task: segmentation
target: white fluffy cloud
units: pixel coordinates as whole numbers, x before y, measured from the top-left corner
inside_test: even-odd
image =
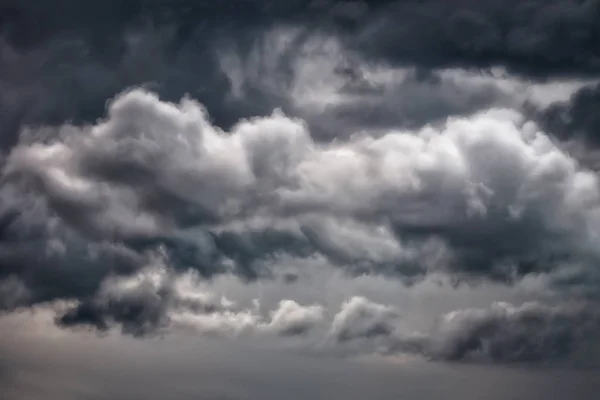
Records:
[[[585,170],[521,115],[510,110],[490,110],[465,118],[451,118],[441,127],[429,126],[415,132],[391,130],[375,138],[363,133],[349,139],[324,144],[313,141],[306,124],[276,111],[272,116],[240,121],[227,133],[212,125],[203,106],[187,98],[179,104],[165,103],[149,92],[134,89],[111,102],[106,120],[85,128],[65,127],[42,142],[28,143],[26,136],[8,157],[4,176],[16,185],[27,184],[46,200],[48,207],[72,227],[97,240],[142,240],[171,237],[181,246],[182,228],[197,226],[212,233],[208,236],[198,231],[184,241],[192,247],[187,267],[196,267],[200,257],[214,256],[213,268],[232,262],[241,266],[280,252],[302,256],[318,252],[347,267],[409,276],[422,274],[434,268],[505,279],[535,270],[554,268],[548,260],[568,254],[582,261],[596,256],[600,198],[597,175]]]

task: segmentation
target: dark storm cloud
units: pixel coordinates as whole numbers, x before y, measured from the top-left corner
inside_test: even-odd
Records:
[[[167,333],[175,329],[185,329],[200,333],[221,336],[236,336],[244,333],[255,334],[269,334],[284,337],[302,336],[307,334],[322,321],[324,308],[315,304],[303,306],[292,300],[283,300],[266,315],[262,315],[258,309],[241,307],[224,297],[220,297],[202,287],[198,276],[191,273],[178,275],[160,263],[160,259],[155,259],[153,265],[131,277],[123,278],[112,277],[104,281],[99,291],[90,298],[83,301],[69,309],[57,318],[57,323],[63,327],[90,327],[103,332],[115,327],[120,327],[122,333],[139,337]]]
[[[3,190],[4,236],[11,237],[15,244],[2,245],[3,274],[21,279],[34,292],[48,293],[41,298],[64,297],[92,294],[108,274],[127,275],[145,266],[151,253],[161,249],[177,270],[195,269],[204,277],[230,272],[249,279],[269,275],[267,264],[282,255],[301,258],[319,255],[352,274],[373,273],[393,276],[409,282],[432,272],[447,272],[461,279],[488,279],[510,283],[528,274],[556,271],[567,258],[591,269],[598,255],[594,237],[600,226],[597,210],[600,202],[597,175],[584,169],[516,111],[496,110],[447,121],[443,126],[428,127],[418,131],[391,131],[380,137],[366,134],[330,144],[315,142],[306,123],[275,111],[271,116],[240,121],[228,133],[212,124],[203,106],[187,98],[178,104],[164,102],[148,91],[136,90],[122,94],[109,105],[107,118],[92,126],[46,129],[44,142],[37,141],[38,133],[25,134],[6,160]],[[99,248],[100,258],[89,258],[90,248]],[[84,277],[80,275],[77,264],[90,266]],[[44,265],[60,265],[62,257],[74,269]],[[56,274],[72,280],[41,279]],[[89,286],[75,283],[82,278]]]
[[[580,1],[547,0],[537,1],[523,1],[465,0],[454,2],[426,0],[391,2],[373,11],[355,37],[359,47],[367,53],[385,60],[409,64],[416,63],[425,66],[442,66],[483,67],[500,64],[512,70],[543,78],[552,73],[577,74],[598,73],[600,68],[599,47],[600,31],[596,22],[600,12],[600,3],[594,0]]]
[[[378,93],[387,98],[384,103],[364,94],[356,102],[335,107],[322,120],[310,118],[287,97],[293,74],[293,61],[314,34],[337,38],[344,48],[360,58],[372,58],[376,62],[414,67],[426,77],[430,68],[503,66],[544,79],[548,73],[561,72],[574,75],[598,72],[598,27],[594,22],[600,9],[595,1],[575,2],[551,0],[505,5],[495,1],[372,1],[293,1],[240,0],[230,2],[141,0],[124,3],[115,1],[84,3],[71,0],[49,1],[3,1],[0,11],[0,84],[3,90],[0,96],[0,145],[4,148],[14,145],[22,125],[61,124],[65,121],[92,122],[103,115],[105,101],[129,86],[151,84],[165,99],[176,100],[188,93],[206,105],[218,125],[229,127],[241,117],[267,114],[276,106],[303,117],[328,138],[341,134],[337,122],[359,128],[367,124],[414,126],[450,115],[467,113],[495,102],[499,94],[487,91],[469,95],[435,82],[421,84],[409,101],[390,92],[409,92],[414,85],[408,84]],[[235,87],[223,65],[218,52],[231,47],[244,64],[260,48],[267,52],[274,50],[273,43],[264,42],[264,36],[274,29],[297,29],[301,33],[286,46],[275,66],[259,66],[278,85],[275,89],[251,76],[243,83],[243,96],[230,96]],[[353,68],[343,67],[337,70],[359,76]]]
[[[88,295],[98,289],[101,281],[111,274],[129,274],[137,270],[146,260],[145,256],[121,245],[104,242],[93,243],[82,238],[78,234],[64,229],[51,218],[37,212],[34,204],[22,204],[23,212],[8,226],[3,227],[4,238],[0,246],[0,277],[7,280],[0,295],[2,307],[10,309],[15,306],[46,301],[58,298],[77,298]],[[14,291],[19,287],[36,289],[16,292],[27,295],[14,297]],[[19,298],[19,303],[13,303]]]
[[[102,115],[105,101],[127,87],[148,83],[156,85],[164,96],[176,99],[187,93],[195,95],[214,108],[213,118],[226,125],[244,116],[268,112],[273,108],[271,104],[261,107],[258,102],[227,101],[228,83],[219,66],[214,53],[219,38],[256,38],[267,28],[266,14],[276,13],[275,9],[263,10],[268,2],[256,1],[241,1],[237,6],[229,2],[219,6],[212,2],[169,1],[95,2],[84,4],[78,1],[64,0],[51,3],[33,0],[24,2],[3,2],[0,11],[0,83],[3,89],[0,98],[2,129],[0,133],[2,147],[12,146],[22,125],[61,124],[67,120],[91,122]],[[244,52],[249,44],[239,43]],[[232,23],[237,29],[231,32]]]
[[[78,30],[97,41],[109,42],[118,36],[119,29],[144,17],[153,20],[155,24],[174,24],[178,30],[176,46],[184,42],[194,27],[205,23],[208,15],[224,27],[228,23],[237,24],[293,23],[334,28],[362,50],[383,59],[427,66],[443,66],[456,65],[470,67],[504,64],[514,69],[540,75],[550,72],[581,73],[598,73],[598,49],[599,31],[596,23],[600,10],[599,3],[594,0],[568,1],[564,0],[514,1],[509,2],[465,0],[450,3],[438,0],[378,1],[307,1],[301,0],[282,3],[268,0],[236,0],[228,2],[177,0],[173,1],[141,0],[124,3],[113,1],[83,5],[78,1],[61,0],[50,6],[43,1],[8,2],[4,9],[4,20],[11,38],[23,46],[40,41],[47,37],[69,29]],[[112,32],[103,38],[102,31]]]
[[[567,102],[557,103],[540,113],[539,119],[542,126],[562,140],[577,140],[585,146],[589,148],[596,149],[600,146],[600,117],[597,112],[600,102],[600,85],[596,85],[581,89]]]
[[[519,307],[500,303],[487,310],[461,310],[446,315],[435,329],[431,339],[431,353],[434,358],[452,361],[482,358],[482,359],[500,363],[549,361],[565,358],[573,354],[583,346],[593,343],[600,329],[600,316],[593,308],[571,307],[551,307],[538,304],[525,304]]]
[[[497,302],[488,309],[471,309],[457,310],[442,316],[429,331],[422,333],[407,333],[397,311],[392,307],[371,302],[363,298],[353,298],[342,306],[341,310],[334,318],[331,335],[341,346],[353,341],[363,351],[376,351],[386,354],[416,354],[433,360],[454,362],[464,361],[504,363],[528,363],[549,362],[569,359],[598,345],[597,336],[600,331],[600,315],[591,307],[579,305],[550,306],[537,303],[527,303],[520,306]]]
[[[594,84],[585,86],[578,90],[566,101],[559,101],[544,108],[525,106],[531,118],[536,120],[541,127],[556,139],[564,150],[575,158],[583,165],[595,171],[600,170],[600,118],[596,110],[600,105],[600,85]]]
[[[102,331],[108,330],[112,321],[116,324],[122,326],[123,333],[135,336],[141,336],[153,333],[168,324],[167,308],[175,295],[170,277],[155,283],[150,279],[142,277],[142,281],[132,287],[119,291],[112,282],[107,281],[98,295],[93,300],[86,300],[60,317],[58,324],[65,326],[88,325]],[[194,304],[201,309],[205,308],[203,304]]]
[[[240,56],[247,56],[267,32],[275,28],[300,27],[304,31],[316,31],[321,25],[320,20],[329,21],[329,5],[311,6],[309,1],[239,0],[224,2],[184,0],[136,0],[123,3],[115,0],[87,3],[71,0],[60,0],[50,3],[38,0],[18,1],[5,0],[0,6],[0,83],[4,92],[0,99],[2,124],[2,147],[10,146],[16,138],[17,131],[25,124],[60,124],[67,120],[91,122],[102,115],[105,101],[127,87],[150,83],[166,98],[175,100],[189,93],[209,106],[216,121],[228,127],[241,117],[268,113],[276,106],[284,106],[277,94],[267,93],[259,86],[248,84],[249,98],[233,98],[229,97],[230,85],[216,53],[222,46],[232,43]],[[290,67],[283,59],[276,73],[285,75]],[[289,55],[296,50],[296,44],[290,42]]]
[[[225,2],[149,1],[88,3],[73,1],[45,1],[1,2],[0,29],[0,310],[7,311],[53,301],[66,301],[70,306],[55,319],[61,327],[92,327],[102,332],[116,328],[129,335],[146,336],[180,329],[226,337],[252,333],[305,338],[325,323],[327,309],[319,304],[302,305],[288,298],[269,310],[237,305],[201,285],[222,274],[232,274],[246,282],[274,276],[286,261],[318,259],[352,277],[365,274],[382,275],[411,284],[433,273],[448,275],[460,282],[514,283],[527,276],[546,275],[558,299],[597,299],[600,221],[600,181],[587,162],[573,153],[572,142],[596,144],[598,87],[584,88],[563,104],[535,104],[531,122],[518,110],[533,97],[521,92],[530,82],[560,75],[582,78],[599,73],[599,1],[443,1],[321,2],[241,1]],[[359,296],[350,298],[332,318],[328,339],[359,351],[418,355],[448,361],[479,359],[495,362],[543,361],[569,357],[578,345],[599,331],[597,315],[585,308],[497,305],[488,310],[461,310],[445,316],[435,328],[424,333],[404,333],[399,312]],[[484,69],[498,66],[506,68],[513,76]]]

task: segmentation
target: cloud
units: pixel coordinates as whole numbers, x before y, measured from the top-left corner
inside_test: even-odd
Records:
[[[68,309],[55,320],[59,325],[65,327],[91,327],[101,332],[105,332],[115,327],[120,327],[123,333],[138,337],[169,333],[175,330],[190,330],[201,334],[233,337],[243,334],[271,334],[283,337],[301,336],[309,332],[322,321],[324,309],[319,304],[303,306],[292,300],[283,300],[264,317],[260,312],[259,305],[255,300],[255,307],[243,308],[223,295],[219,296],[202,285],[200,277],[192,272],[179,275],[165,265],[158,255],[153,263],[130,277],[110,277],[104,281],[98,292],[91,297]]]
[[[287,345],[333,364],[346,357],[369,362],[424,360],[453,363],[536,364],[587,361],[596,366],[600,317],[597,311],[600,289],[600,190],[596,108],[600,91],[599,1],[524,0],[394,1],[156,0],[85,2],[74,0],[6,0],[0,6],[0,316],[1,348],[20,341],[13,332],[28,331],[27,340],[70,338],[90,345],[101,337],[113,344],[150,349],[153,336],[173,342],[220,338],[231,353],[246,345],[266,356]],[[0,357],[0,381],[6,382],[6,358]]]
[[[555,104],[543,113],[540,117],[541,124],[547,129],[558,137],[564,140],[575,139],[582,141],[588,146],[593,148],[597,148],[599,143],[599,138],[597,133],[600,122],[597,115],[591,110],[595,110],[600,102],[600,84],[583,88],[572,97],[569,102]]]
[[[273,25],[287,25],[309,29],[313,31],[327,30],[335,33],[362,52],[383,61],[428,67],[483,67],[503,65],[513,70],[539,76],[551,73],[598,73],[597,30],[598,2],[594,0],[571,2],[561,0],[511,1],[508,7],[493,0],[480,1],[466,0],[452,5],[440,0],[412,1],[292,1],[284,6],[275,1],[261,0],[238,0],[225,4],[184,0],[168,1],[139,1],[130,5],[95,3],[83,7],[75,1],[62,0],[50,7],[41,1],[11,2],[4,7],[4,18],[9,21],[7,25],[8,37],[22,47],[30,46],[65,32],[76,32],[99,47],[117,48],[122,32],[146,18],[159,27],[168,26],[175,30],[171,46],[177,49],[192,40],[194,32],[200,29],[213,35],[220,32],[213,28],[235,23],[238,29],[250,27],[257,33]]]
[[[346,302],[342,304],[341,309],[334,317],[330,334],[337,340],[341,342],[350,341],[359,338],[373,338],[381,335],[388,336],[392,334],[394,330],[394,322],[399,316],[392,307],[374,303],[363,297],[353,297]]]
[[[590,307],[583,305],[566,305],[552,306],[539,303],[526,303],[518,307],[507,303],[494,303],[489,309],[461,309],[443,315],[430,330],[423,332],[406,332],[396,310],[392,307],[371,302],[363,298],[356,297],[343,304],[340,311],[333,320],[331,334],[339,345],[351,342],[356,345],[354,351],[370,352],[375,351],[384,354],[397,354],[418,355],[432,360],[454,362],[458,361],[506,363],[531,363],[561,361],[574,357],[577,353],[597,344],[596,336],[600,330],[600,316]]]
[[[324,34],[308,34],[301,29],[280,29],[269,31],[257,39],[246,55],[233,41],[224,43],[217,52],[220,65],[229,82],[229,97],[236,100],[252,99],[254,103],[265,102],[263,109],[280,107],[288,114],[304,119],[308,124],[316,140],[328,141],[334,138],[345,138],[361,130],[384,130],[392,127],[417,128],[429,123],[440,122],[450,115],[465,115],[487,107],[496,106],[521,107],[530,82],[521,81],[516,77],[502,77],[500,73],[486,75],[477,71],[469,72],[447,69],[423,71],[413,67],[396,67],[367,62],[359,55],[349,50],[339,38]]]
[[[576,350],[577,346],[594,339],[600,328],[600,318],[593,310],[574,306],[548,306],[532,303],[517,307],[503,303],[498,303],[487,310],[461,310],[445,315],[432,335],[431,353],[434,358],[454,361],[480,357],[495,362],[538,362],[564,358],[570,355]]]
[[[136,337],[173,337],[187,340],[198,335],[238,341],[243,337],[251,340],[242,343],[259,343],[266,338],[270,348],[277,348],[279,342],[295,338],[299,350],[334,357],[351,357],[374,356],[420,358],[432,362],[512,364],[582,363],[586,365],[597,365],[593,357],[598,347],[597,336],[600,330],[600,318],[592,303],[565,302],[555,305],[529,301],[520,305],[497,302],[486,308],[470,308],[454,310],[438,317],[433,324],[422,330],[411,330],[400,311],[391,305],[378,303],[361,296],[353,296],[342,302],[337,311],[317,304],[302,305],[293,300],[282,300],[270,312],[262,313],[260,304],[255,300],[250,307],[237,303],[209,289],[192,274],[174,276],[172,272],[151,267],[134,278],[109,280],[91,302],[66,309],[59,326],[73,328],[91,328],[104,332],[118,328],[124,334]],[[51,328],[40,325],[38,334]],[[68,331],[61,333],[61,338],[73,334]],[[23,318],[23,314],[15,313],[12,318]],[[46,313],[48,307],[41,307],[38,311]],[[164,296],[167,286],[172,294]]]
[[[4,2],[0,12],[3,28],[0,33],[0,147],[4,153],[16,143],[23,126],[61,125],[69,120],[77,124],[92,123],[103,115],[105,102],[127,88],[144,85],[158,92],[165,100],[176,101],[187,94],[207,106],[216,125],[228,129],[241,118],[268,115],[276,106],[308,122],[315,138],[331,139],[358,128],[418,127],[434,120],[441,121],[450,115],[463,115],[496,105],[521,107],[504,91],[493,84],[465,85],[448,77],[446,71],[463,68],[476,74],[496,66],[541,80],[557,71],[578,79],[597,70],[595,18],[598,9],[591,0],[581,4],[554,0],[520,2],[519,7],[498,8],[495,1],[463,1],[450,7],[442,1],[363,2],[339,1],[285,3],[242,0],[224,3],[188,1],[139,1],[124,5],[114,1],[82,4],[71,0],[54,1],[52,6],[37,0]],[[405,80],[378,72],[382,67],[404,70]],[[424,25],[434,32],[423,32]],[[476,37],[478,45],[470,44]]]
[[[27,304],[30,295],[28,290],[20,279],[14,276],[10,276],[0,281],[0,310],[5,309],[14,309],[23,304]]]
[[[597,74],[600,66],[597,48],[597,26],[594,22],[600,9],[596,0],[573,2],[558,0],[500,2],[491,0],[483,1],[468,0],[450,4],[442,1],[431,0],[427,1],[394,1],[376,8],[363,19],[352,39],[362,51],[379,59],[411,65],[431,66],[486,67],[502,64],[512,70],[540,77],[555,73],[572,74]]]
[[[248,309],[228,309],[208,314],[188,313],[174,314],[172,319],[175,329],[184,329],[203,334],[233,337],[245,334],[264,335],[274,335],[278,337],[299,337],[307,335],[324,320],[324,307],[316,304],[302,306],[295,301],[286,299],[279,302],[276,308],[270,311],[267,317],[261,315],[258,309],[261,305],[255,300],[255,307]]]
[[[241,336],[254,339],[269,338],[282,340],[293,337],[299,337],[300,349],[340,356],[378,355],[419,357],[433,361],[509,364],[513,363],[592,362],[586,355],[587,350],[594,350],[598,343],[596,337],[600,330],[600,316],[594,309],[593,303],[565,303],[554,305],[535,302],[524,303],[518,306],[497,301],[488,308],[466,308],[449,312],[436,319],[434,324],[423,330],[410,330],[399,310],[390,305],[377,303],[361,296],[353,296],[344,301],[336,312],[319,304],[302,305],[293,300],[283,299],[270,311],[263,313],[257,300],[249,307],[231,300],[213,290],[193,273],[178,275],[158,263],[129,278],[112,278],[104,282],[101,290],[93,298],[65,310],[58,320],[60,326],[74,328],[93,328],[103,333],[118,327],[123,334],[144,337],[175,334],[184,332],[237,341]],[[326,342],[315,342],[321,336]]]
[[[233,269],[247,277],[260,275],[257,263],[281,252],[303,257],[316,253],[351,269],[409,277],[442,270],[460,275],[508,281],[531,272],[551,271],[567,255],[585,263],[595,257],[599,197],[597,176],[581,167],[531,123],[512,110],[491,110],[466,118],[451,118],[441,127],[430,126],[417,131],[392,130],[372,138],[367,133],[329,144],[315,143],[305,123],[276,111],[272,116],[239,121],[228,133],[210,124],[204,107],[188,98],[178,104],[164,102],[144,90],[126,92],[110,104],[106,120],[84,128],[69,126],[46,133],[45,142],[29,141],[27,134],[6,160],[5,187],[23,197],[37,200],[48,215],[95,242],[115,241],[138,254],[162,244],[183,268],[196,268],[207,276]],[[19,210],[19,203],[10,206]]]
[[[84,298],[95,292],[105,278],[111,274],[130,274],[148,262],[148,256],[117,243],[101,242],[92,242],[80,236],[78,232],[66,228],[62,222],[49,214],[38,200],[22,198],[18,211],[13,208],[17,203],[7,202],[1,213],[16,211],[2,228],[3,239],[0,245],[0,280],[6,280],[6,288],[13,289],[0,292],[1,304],[3,309],[60,299]],[[3,190],[3,197],[5,201],[10,190]],[[16,292],[24,295],[15,297],[15,288],[21,288]]]
[[[25,126],[61,125],[68,121],[79,124],[93,122],[103,114],[106,101],[128,87],[142,85],[151,86],[162,95],[175,100],[188,93],[200,99],[213,108],[213,116],[220,124],[229,125],[241,117],[269,112],[274,107],[255,107],[259,93],[253,93],[254,103],[241,99],[236,100],[228,99],[229,84],[216,56],[219,41],[228,35],[220,31],[229,21],[237,21],[238,39],[250,36],[260,38],[263,30],[254,31],[245,23],[248,19],[235,17],[228,5],[224,7],[212,7],[207,3],[180,1],[170,2],[140,1],[125,5],[115,2],[96,2],[83,6],[79,1],[59,0],[50,7],[44,2],[31,0],[26,2],[4,2],[0,12],[2,27],[0,31],[0,84],[3,89],[0,98],[0,149],[4,152],[12,147],[18,138],[19,131]],[[253,2],[244,2],[249,13]],[[214,14],[208,22],[205,17],[211,10]]]
[[[598,207],[600,200],[596,175],[584,169],[534,125],[512,110],[492,110],[414,131],[392,130],[369,137],[368,132],[329,144],[316,142],[304,122],[281,113],[240,121],[228,133],[211,124],[205,108],[189,98],[170,104],[143,90],[133,90],[118,97],[109,105],[107,117],[94,125],[24,132],[20,143],[6,159],[2,192],[3,236],[9,240],[0,247],[3,277],[21,285],[28,304],[59,299],[84,300],[82,308],[73,316],[102,327],[104,320],[95,316],[125,312],[111,309],[114,303],[87,305],[110,275],[128,276],[148,265],[154,252],[161,251],[177,271],[196,270],[203,278],[231,272],[245,279],[273,276],[280,254],[299,259],[319,256],[350,274],[383,274],[410,284],[431,273],[446,273],[462,281],[484,280],[512,282],[528,274],[556,273],[577,264],[583,277],[592,277],[597,253]],[[164,323],[163,297],[171,293],[141,290],[128,294],[127,303],[144,302],[136,311],[152,331]],[[595,280],[557,279],[555,287],[567,293],[584,281],[580,296]],[[5,308],[14,303],[6,294]]]
[[[271,320],[268,326],[269,329],[284,335],[295,335],[302,334],[310,330],[323,319],[324,309],[322,306],[314,305],[304,307],[292,300],[285,300],[280,302],[278,308],[270,313]]]
[[[400,313],[393,306],[375,303],[361,296],[353,296],[342,304],[338,313],[334,315],[328,335],[329,339],[333,340],[333,351],[346,355],[350,354],[355,355],[374,353],[387,355],[394,354],[420,355],[426,338],[418,333],[407,333],[403,330]]]

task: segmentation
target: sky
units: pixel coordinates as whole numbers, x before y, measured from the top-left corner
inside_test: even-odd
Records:
[[[443,399],[447,400],[596,399],[600,386],[600,123],[600,1],[594,0],[292,0],[179,0],[83,1],[0,0],[0,400],[130,399]]]

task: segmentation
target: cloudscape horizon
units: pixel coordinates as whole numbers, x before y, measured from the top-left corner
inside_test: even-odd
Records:
[[[600,385],[600,254],[600,0],[414,0],[356,1],[182,0],[82,1],[0,0],[0,399],[293,399],[297,398],[518,399],[596,399]]]

